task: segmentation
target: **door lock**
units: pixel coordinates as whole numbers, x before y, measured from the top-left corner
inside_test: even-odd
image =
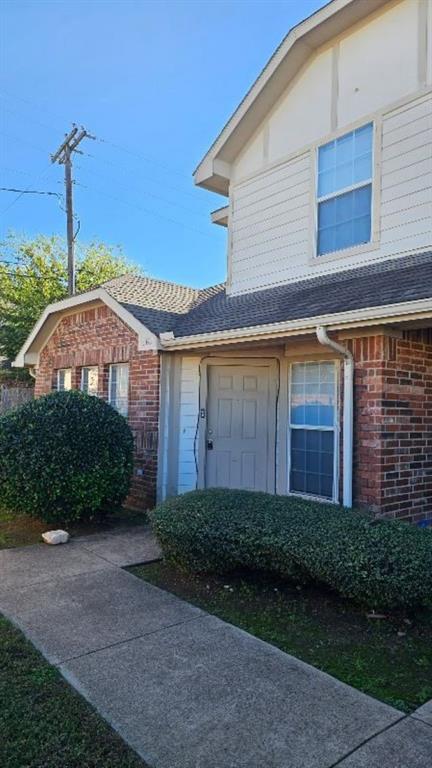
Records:
[[[213,450],[213,440],[207,440],[207,450]]]

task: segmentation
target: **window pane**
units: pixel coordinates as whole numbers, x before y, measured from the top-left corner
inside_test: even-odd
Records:
[[[371,201],[372,185],[368,184],[364,187],[340,195],[318,204],[318,234],[317,253],[321,255],[353,246],[369,242],[371,235]],[[333,225],[326,224],[333,219]]]
[[[71,369],[62,369],[57,371],[57,387],[58,391],[65,391],[71,389]]]
[[[293,429],[291,433],[291,456],[290,491],[320,496],[326,498],[333,498],[334,460],[334,431],[322,431]]]
[[[83,367],[81,374],[81,387],[82,391],[88,394],[93,395],[98,395],[98,369],[96,365],[91,367]]]
[[[332,427],[335,422],[336,385],[335,380],[335,364],[331,362],[318,362],[316,363],[300,363],[292,365],[291,374],[291,408],[290,419],[292,425]]]
[[[324,196],[335,193],[362,181],[368,181],[372,175],[372,153],[373,125],[370,123],[320,147],[318,153],[318,197]]]
[[[373,135],[373,125],[374,124],[370,123],[357,129],[354,133],[355,155],[358,156],[371,151]]]
[[[110,395],[109,400],[110,404],[118,410],[122,415],[127,416],[128,408],[128,364],[119,364],[110,366]]]

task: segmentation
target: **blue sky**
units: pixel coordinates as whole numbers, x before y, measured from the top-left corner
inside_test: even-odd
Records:
[[[235,0],[190,1],[82,0],[73,3],[62,0],[2,0],[0,95],[0,186],[63,192],[63,168],[49,163],[49,156],[74,121],[83,125],[99,139],[82,143],[85,155],[75,157],[75,210],[81,222],[80,238],[121,245],[126,255],[153,276],[202,287],[225,279],[226,231],[210,223],[209,212],[224,204],[224,198],[194,187],[191,173],[289,28],[324,4],[315,0]],[[0,238],[11,230],[24,233],[65,234],[64,214],[54,196],[25,195],[16,201],[16,195],[0,191]]]

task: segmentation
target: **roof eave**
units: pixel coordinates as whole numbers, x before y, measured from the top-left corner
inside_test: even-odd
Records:
[[[138,335],[138,349],[158,349],[160,345],[159,338],[147,328],[104,289],[104,288],[100,287],[91,291],[73,296],[48,305],[31,331],[12,364],[15,368],[32,367],[38,365],[40,352],[52,334],[57,324],[50,323],[52,327],[48,330],[48,334],[42,334],[46,322],[58,316],[60,318],[69,311],[86,304],[88,305],[100,301],[110,307],[116,315],[128,325]]]
[[[223,194],[228,194],[230,164],[257,128],[310,55],[325,43],[365,17],[373,13],[390,0],[369,0],[365,3],[354,0],[333,0],[292,29],[284,39],[271,58],[193,173],[196,185]],[[220,174],[219,163],[225,164],[225,172]]]
[[[317,325],[324,325],[331,330],[338,330],[363,326],[369,326],[384,322],[389,324],[394,323],[421,320],[432,317],[432,303],[431,298],[375,307],[370,307],[344,312],[321,315],[270,324],[252,326],[180,337],[165,338],[161,347],[166,350],[199,348],[204,346],[235,343],[246,341],[266,340],[288,336],[307,334],[314,330]]]

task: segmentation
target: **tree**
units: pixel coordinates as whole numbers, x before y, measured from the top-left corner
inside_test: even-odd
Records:
[[[47,305],[67,296],[67,251],[63,240],[57,236],[49,237],[40,235],[32,239],[12,234],[6,240],[0,247],[0,354],[10,358],[14,358],[37,320]],[[76,280],[77,292],[87,291],[108,280],[126,273],[139,273],[141,269],[127,261],[119,247],[114,247],[95,242],[88,244],[76,244]]]

